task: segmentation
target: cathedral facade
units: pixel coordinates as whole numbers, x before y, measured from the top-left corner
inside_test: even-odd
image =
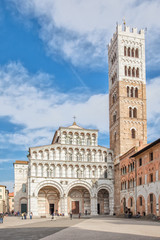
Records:
[[[98,130],[83,129],[74,122],[72,126],[68,127],[60,127],[56,132],[50,145],[36,147],[32,147],[29,149],[28,162],[20,161],[16,161],[14,165],[15,173],[15,211],[26,212],[32,212],[34,216],[48,216],[53,213],[68,215],[72,211],[73,214],[79,214],[79,213],[88,215],[107,214],[113,214],[114,208],[114,197],[113,176],[114,172],[113,153],[111,150],[98,145]]]

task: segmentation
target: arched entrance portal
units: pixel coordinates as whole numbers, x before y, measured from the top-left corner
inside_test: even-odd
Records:
[[[105,189],[100,189],[102,190],[99,190],[98,194],[97,209],[97,213],[99,214],[103,214],[101,215],[105,214],[109,214],[109,192]]]
[[[59,191],[55,188],[50,186],[47,186],[40,189],[38,195],[38,215],[41,216],[45,216],[53,213],[58,213],[59,209],[59,203],[60,195]]]
[[[82,215],[85,214],[90,214],[91,211],[90,206],[90,194],[88,190],[84,187],[80,186],[76,186],[78,187],[74,187],[69,191],[68,196],[68,206],[69,212],[72,211],[72,214],[77,214],[81,213]]]

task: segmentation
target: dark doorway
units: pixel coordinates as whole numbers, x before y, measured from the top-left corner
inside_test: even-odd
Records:
[[[97,213],[100,214],[100,204],[98,202],[97,207]]]
[[[21,213],[27,213],[27,204],[21,204]]]
[[[72,201],[72,214],[78,214],[79,212],[79,201]]]
[[[52,215],[54,212],[54,204],[50,204],[50,214]]]

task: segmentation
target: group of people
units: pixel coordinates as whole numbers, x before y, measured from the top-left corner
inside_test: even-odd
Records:
[[[26,221],[27,217],[27,214],[25,212],[21,214],[21,218],[22,220],[25,219]],[[30,214],[30,219],[32,219],[33,215],[32,211]]]

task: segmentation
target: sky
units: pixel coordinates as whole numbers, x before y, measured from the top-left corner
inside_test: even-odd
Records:
[[[109,125],[108,102],[108,69],[107,46],[116,28],[116,24],[122,24],[124,17],[127,26],[146,30],[146,65],[147,99],[148,137],[148,143],[160,137],[160,67],[160,0],[154,0],[76,0],[0,0],[0,7],[0,184],[6,185],[9,190],[13,192],[14,176],[13,161],[18,160],[27,160],[28,149],[30,147],[50,144],[55,131],[61,126],[70,126],[73,122],[73,118],[75,114],[77,124],[85,128],[99,129],[99,144],[109,148]]]

